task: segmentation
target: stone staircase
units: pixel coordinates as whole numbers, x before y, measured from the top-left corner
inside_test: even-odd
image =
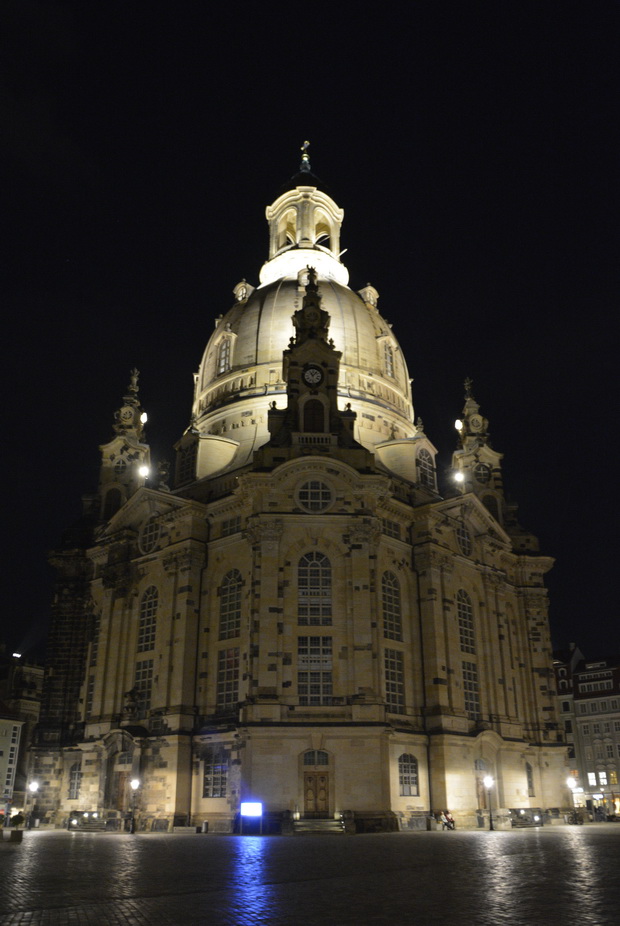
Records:
[[[345,834],[345,825],[342,819],[316,819],[306,818],[293,821],[293,833],[296,835],[341,835]]]

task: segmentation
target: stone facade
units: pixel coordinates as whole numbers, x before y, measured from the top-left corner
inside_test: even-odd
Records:
[[[86,540],[66,544],[53,560],[59,570],[55,624],[72,650],[55,645],[48,671],[50,692],[66,677],[70,696],[62,706],[49,697],[32,761],[48,773],[39,799],[50,823],[85,812],[114,827],[133,814],[143,830],[190,825],[228,832],[237,826],[241,800],[262,801],[268,826],[286,831],[291,819],[342,816],[351,830],[425,827],[428,812],[449,808],[460,826],[476,826],[488,797],[481,778],[494,775],[494,805],[506,807],[559,806],[565,797],[565,748],[557,723],[544,576],[553,560],[538,553],[535,538],[520,528],[502,493],[501,456],[490,445],[487,426],[467,382],[459,444],[451,465],[460,482],[445,498],[438,493],[434,448],[414,416],[407,365],[390,327],[378,312],[374,286],[353,293],[338,253],[342,210],[320,189],[304,155],[301,172],[267,212],[271,250],[257,289],[241,281],[230,312],[218,318],[196,378],[192,423],[178,443],[174,489],[168,488],[165,469],[147,479],[137,468],[149,463],[135,373],[115,420],[115,438],[103,447],[99,493],[89,501]]]

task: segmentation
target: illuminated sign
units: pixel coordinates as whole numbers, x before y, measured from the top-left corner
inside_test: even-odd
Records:
[[[262,807],[262,803],[258,802],[241,802],[240,809],[241,816],[248,817],[262,817],[263,808]]]

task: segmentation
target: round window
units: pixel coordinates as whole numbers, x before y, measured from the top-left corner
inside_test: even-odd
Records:
[[[311,480],[302,484],[298,490],[297,497],[299,503],[301,507],[308,511],[315,512],[325,511],[330,505],[332,501],[332,492],[329,486],[321,481],[317,480]]]

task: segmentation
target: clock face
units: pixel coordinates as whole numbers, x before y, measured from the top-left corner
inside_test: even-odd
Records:
[[[473,430],[481,430],[483,422],[481,417],[477,415],[473,415],[470,419],[470,425]]]
[[[129,407],[124,407],[121,411],[120,415],[121,419],[126,422],[131,420],[133,417],[133,409]]]
[[[306,311],[306,322],[310,325],[317,325],[320,320],[320,314],[318,310],[314,308],[311,308]]]
[[[306,367],[303,373],[303,379],[306,384],[310,386],[319,386],[323,379],[323,371],[318,367],[313,365]]]

